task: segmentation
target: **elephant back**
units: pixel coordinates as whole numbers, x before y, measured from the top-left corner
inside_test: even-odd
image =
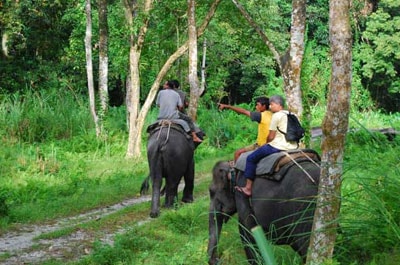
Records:
[[[188,133],[190,130],[185,122],[181,120],[160,120],[152,124],[147,127],[147,133],[148,133],[150,137],[156,133],[158,133],[158,135],[160,135],[162,130],[166,129],[168,133],[170,130],[174,130],[182,134],[188,141],[191,140],[191,136]]]
[[[260,177],[269,179],[277,181],[281,181],[284,176],[285,176],[287,171],[293,164],[297,164],[303,161],[309,161],[315,164],[319,164],[320,160],[319,154],[315,151],[311,149],[297,149],[295,150],[283,151],[269,155],[260,160],[257,166],[256,173],[256,177]],[[244,171],[247,157],[254,151],[250,151],[242,154],[239,158],[236,163],[235,168],[240,171]]]

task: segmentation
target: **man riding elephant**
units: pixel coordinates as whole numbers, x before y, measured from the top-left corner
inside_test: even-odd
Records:
[[[183,109],[183,104],[180,96],[173,88],[173,82],[169,81],[166,81],[163,86],[164,89],[159,92],[157,96],[156,103],[159,108],[158,120],[166,120],[181,119],[187,122],[189,126],[194,143],[195,142],[201,143],[202,141],[197,135],[195,126],[191,118],[178,110]]]
[[[269,98],[262,96],[264,97],[259,97],[255,99],[256,106],[255,104],[256,111],[251,111],[235,106],[220,103],[218,106],[220,110],[229,109],[235,111],[236,113],[248,116],[251,120],[257,122],[258,126],[257,137],[256,142],[248,146],[246,146],[235,151],[234,156],[234,162],[236,162],[240,155],[243,153],[254,150],[263,145],[267,142],[267,138],[268,136],[270,123],[271,121],[272,113],[269,109]]]
[[[270,108],[273,113],[269,129],[269,135],[268,133],[267,143],[257,149],[251,154],[247,158],[246,163],[246,167],[244,172],[244,176],[246,179],[246,183],[245,187],[237,187],[238,190],[242,192],[247,196],[251,196],[252,192],[252,185],[255,177],[256,169],[258,162],[263,158],[269,155],[285,150],[293,150],[298,148],[297,142],[287,141],[284,132],[286,131],[288,122],[287,115],[288,111],[284,110],[284,101],[282,97],[278,95],[270,97]]]

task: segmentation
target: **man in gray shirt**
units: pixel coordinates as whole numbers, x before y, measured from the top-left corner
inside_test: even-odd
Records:
[[[179,116],[178,111],[183,105],[180,97],[178,93],[174,90],[169,88],[170,84],[169,85],[169,81],[166,81],[163,86],[164,89],[159,91],[156,101],[157,106],[159,106],[159,110],[158,119],[179,119]]]
[[[159,120],[164,119],[181,119],[185,120],[188,124],[190,128],[194,143],[195,142],[202,142],[202,140],[196,135],[195,131],[195,127],[192,119],[178,110],[183,109],[183,104],[181,98],[177,92],[173,88],[173,83],[170,81],[166,81],[163,86],[164,89],[159,92],[157,96],[156,103],[160,108],[158,118]]]
[[[178,80],[174,79],[175,80],[171,80],[172,84],[173,84],[173,88],[179,95],[181,99],[183,105],[182,109],[179,109],[181,112],[186,114],[186,110],[185,109],[189,106],[189,102],[187,100],[186,93],[180,88],[180,84]]]

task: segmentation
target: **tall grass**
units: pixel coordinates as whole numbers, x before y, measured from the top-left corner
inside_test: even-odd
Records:
[[[364,264],[372,260],[372,264],[398,264],[400,260],[399,250],[400,246],[400,212],[399,208],[400,202],[400,192],[399,188],[400,182],[400,159],[398,155],[400,151],[400,141],[399,137],[392,141],[387,140],[384,136],[376,133],[369,133],[364,131],[351,134],[348,138],[350,149],[347,153],[347,167],[342,187],[343,192],[340,229],[337,246],[337,253],[338,259],[346,262],[351,261],[355,264]]]
[[[24,94],[14,94],[3,99],[0,110],[0,125],[2,137],[12,141],[18,141],[28,143],[50,141],[60,139],[70,138],[87,132],[93,128],[93,126],[89,112],[87,103],[81,95],[74,95],[67,91],[34,91],[30,90]]]
[[[237,114],[236,112],[229,110],[224,110],[222,111],[218,110],[217,105],[211,107],[208,109],[201,109],[198,114],[198,124],[202,130],[206,133],[205,145],[202,145],[196,152],[196,157],[208,157],[211,155],[217,155],[221,157],[221,159],[233,159],[234,150],[255,143],[257,132],[257,123],[251,121],[248,116]],[[254,105],[248,104],[241,104],[240,107],[250,110],[254,110]]]
[[[23,95],[16,94],[5,98],[0,103],[0,137],[2,149],[0,153],[0,231],[17,222],[36,222],[42,220],[71,214],[101,205],[119,201],[138,191],[141,182],[147,173],[147,165],[125,160],[123,155],[125,147],[126,132],[120,128],[115,128],[107,139],[97,139],[93,129],[93,123],[84,97],[61,91],[50,91],[42,92],[30,91]]]

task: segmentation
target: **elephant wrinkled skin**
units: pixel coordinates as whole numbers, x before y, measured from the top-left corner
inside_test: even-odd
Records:
[[[163,178],[165,178],[165,207],[172,207],[176,200],[178,192],[178,186],[183,175],[185,183],[182,200],[184,202],[193,202],[194,176],[194,158],[193,158],[195,146],[191,137],[186,133],[177,125],[169,123],[151,129],[147,146],[147,154],[150,173],[150,178],[152,182],[152,196],[150,217],[154,218],[159,216],[160,210],[160,203],[161,189]]]
[[[244,186],[245,180],[241,171],[237,171],[236,182],[231,178],[231,168],[228,162],[218,162],[213,169],[213,180],[209,188],[210,196],[209,221],[209,239],[208,248],[209,264],[213,265],[218,264],[217,246],[223,223],[228,221],[231,216],[237,212],[239,221],[239,230],[249,264],[257,264],[255,249],[249,246],[249,242],[254,243],[254,239],[251,234],[251,228],[261,225],[268,239],[278,245],[289,245],[305,260],[312,226],[315,204],[315,198],[317,194],[320,171],[319,163],[319,155],[318,158],[317,163],[308,159],[296,159],[297,163],[290,162],[282,168],[276,174],[285,174],[281,181],[276,181],[261,177],[256,178],[253,185],[252,195],[250,199],[240,192],[235,191],[234,185]]]

